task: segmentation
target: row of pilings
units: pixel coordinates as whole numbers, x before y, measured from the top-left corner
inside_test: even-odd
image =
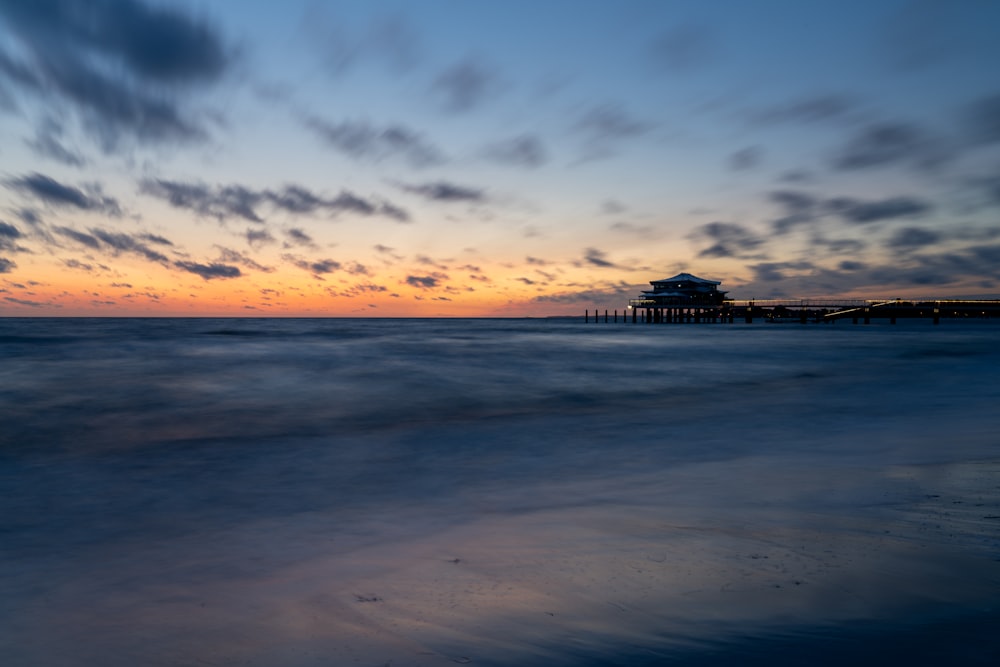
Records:
[[[632,323],[721,323],[725,322],[732,323],[736,321],[736,309],[730,308],[632,308],[621,312],[621,323],[627,323],[630,318]],[[602,322],[619,322],[618,310],[614,310],[609,315],[609,310],[605,309],[602,316],[599,310],[594,309],[592,316],[589,310],[585,310],[585,322],[589,323],[592,317],[595,323]],[[754,312],[752,308],[745,308],[744,320],[748,323],[753,321]]]

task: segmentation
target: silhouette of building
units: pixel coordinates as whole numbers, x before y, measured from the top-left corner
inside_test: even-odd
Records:
[[[650,282],[653,289],[643,291],[638,299],[631,299],[629,305],[634,308],[685,307],[697,307],[720,306],[724,304],[726,291],[717,290],[721,282],[701,278],[688,273],[681,273],[672,277]]]

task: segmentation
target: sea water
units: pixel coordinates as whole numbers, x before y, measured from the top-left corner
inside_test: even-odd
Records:
[[[574,319],[479,320],[293,319],[32,319],[0,318],[0,653],[3,665],[375,665],[868,664],[901,658],[913,664],[996,664],[1000,650],[1000,384],[1000,324],[989,321],[901,321],[898,325],[585,323]]]

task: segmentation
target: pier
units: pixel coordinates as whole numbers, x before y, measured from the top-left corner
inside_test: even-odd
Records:
[[[811,299],[727,300],[720,303],[659,304],[649,299],[632,299],[620,315],[618,310],[585,310],[585,322],[644,323],[657,324],[754,322],[759,321],[775,323],[835,323],[841,320],[849,320],[854,324],[870,324],[874,319],[885,320],[894,325],[899,319],[928,319],[937,325],[942,318],[1000,318],[1000,299],[995,300],[922,298],[918,299],[855,299],[815,298]]]
[[[767,322],[832,323],[849,318],[853,324],[870,324],[873,319],[884,319],[894,324],[900,319],[927,318],[939,325],[941,318],[990,318],[1000,316],[1000,299],[945,299],[934,297],[901,299],[808,298],[804,299],[735,300],[726,297],[726,292],[718,289],[722,282],[698,277],[688,273],[681,273],[669,278],[649,282],[653,289],[643,291],[640,297],[630,300],[621,314],[621,322],[660,324],[681,323],[726,323],[763,321]],[[593,322],[619,322],[617,309],[611,316],[606,308],[601,317],[600,310],[594,309]],[[589,309],[585,313],[585,322],[590,322],[591,315]]]

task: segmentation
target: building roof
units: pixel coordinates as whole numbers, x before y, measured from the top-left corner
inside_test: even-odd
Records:
[[[720,285],[722,281],[715,281],[701,278],[688,273],[680,273],[672,277],[661,280],[651,281],[651,283],[682,282],[691,282],[709,285]]]

